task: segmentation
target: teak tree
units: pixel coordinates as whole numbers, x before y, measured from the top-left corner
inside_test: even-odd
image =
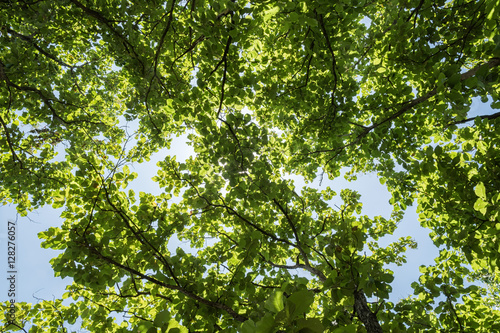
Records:
[[[500,227],[500,112],[471,113],[472,98],[479,98],[492,109],[499,109],[500,27],[499,0],[396,0],[376,1],[354,0],[162,0],[140,1],[114,0],[7,0],[0,3],[0,169],[0,198],[23,214],[43,206],[64,207],[62,225],[40,233],[44,247],[65,250],[51,262],[56,275],[74,279],[63,299],[17,304],[16,321],[9,321],[2,311],[3,331],[67,332],[75,321],[84,330],[96,332],[500,332],[499,300],[487,292],[498,290]],[[409,236],[385,248],[378,245],[380,237],[393,233],[407,206],[417,204],[421,224],[430,229],[434,243],[442,248],[434,266],[421,267],[421,276],[412,285],[415,295],[396,302],[389,299],[393,275],[387,264],[405,264],[404,250],[417,247]],[[392,195],[392,218],[362,216],[359,194],[348,189],[333,189],[315,184],[298,189],[288,175],[302,176],[308,181],[339,177],[343,169],[349,178],[365,172],[375,172]],[[162,189],[162,194],[134,193],[129,184],[138,176],[130,168],[169,148],[173,138],[185,133],[196,154],[182,162],[168,155],[159,164],[155,180]],[[130,135],[123,125],[135,121],[138,130]],[[344,203],[337,208],[330,201],[338,193]],[[181,239],[191,248],[167,246]]]

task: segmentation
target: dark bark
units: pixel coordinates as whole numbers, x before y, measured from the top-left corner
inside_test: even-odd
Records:
[[[368,306],[366,298],[362,290],[358,290],[354,292],[354,298],[355,300],[354,305],[354,309],[358,318],[359,318],[364,325],[368,333],[381,333],[383,332],[375,313],[372,312]]]

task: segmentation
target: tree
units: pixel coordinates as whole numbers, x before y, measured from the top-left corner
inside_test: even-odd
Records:
[[[1,158],[0,194],[2,201],[14,203],[21,215],[43,206],[64,207],[64,224],[41,233],[44,246],[65,251],[51,262],[57,276],[74,278],[64,297],[72,302],[44,301],[34,304],[18,304],[16,322],[6,322],[4,330],[67,332],[67,325],[79,320],[83,328],[92,332],[377,332],[389,331],[490,332],[500,330],[500,311],[481,284],[464,283],[464,279],[498,282],[500,174],[500,111],[476,115],[471,112],[472,98],[479,98],[493,109],[499,109],[500,46],[498,0],[468,1],[370,1],[287,0],[261,1],[229,0],[180,0],[135,2],[112,0],[5,1],[0,4]],[[417,246],[411,238],[403,238],[388,247],[379,247],[379,238],[394,231],[407,206],[417,204],[421,224],[431,230],[434,243],[442,248],[434,266],[421,267],[421,277],[412,285],[416,295],[395,303],[389,300],[393,275],[386,264],[404,264],[404,250]],[[343,168],[351,179],[364,172],[375,172],[391,192],[392,218],[362,216],[359,193],[344,188],[339,193],[343,203],[339,208],[330,204],[337,192],[312,185],[297,190],[288,173],[309,180],[339,177]],[[162,194],[136,193],[128,187],[137,175],[129,169],[168,147],[174,137],[185,133],[196,154],[183,162],[170,155],[158,164],[156,180],[163,190]],[[185,240],[192,247],[172,250],[167,245],[175,239]],[[137,132],[129,134],[123,123],[138,122]],[[121,323],[112,316],[127,314]]]

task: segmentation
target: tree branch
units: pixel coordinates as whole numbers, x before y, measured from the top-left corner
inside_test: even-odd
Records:
[[[320,25],[321,29],[322,32],[325,38],[330,55],[332,59],[332,66],[331,71],[333,75],[334,79],[334,85],[331,94],[331,103],[332,107],[336,107],[335,106],[334,96],[337,88],[337,84],[338,78],[336,70],[336,59],[330,41],[323,19],[323,15],[319,13],[318,17],[318,21]]]
[[[368,306],[367,300],[365,295],[362,290],[356,290],[354,293],[354,309],[358,317],[364,325],[368,333],[383,333],[382,329],[378,321],[376,314],[372,312]]]
[[[122,264],[118,262],[111,258],[104,255],[93,246],[83,243],[82,245],[84,246],[94,254],[101,259],[107,262],[112,265],[139,277],[152,283],[161,286],[170,290],[174,290],[179,292],[185,295],[190,298],[210,307],[222,310],[226,312],[232,316],[236,321],[242,322],[246,320],[247,318],[239,314],[234,310],[227,305],[216,302],[211,301],[197,295],[189,291],[182,287],[177,285],[173,285],[162,282],[155,278],[145,274],[128,266]],[[85,239],[85,236],[78,235]]]
[[[286,265],[276,264],[270,261],[265,261],[268,263],[272,266],[276,268],[287,269],[287,270],[298,269],[302,269],[306,270],[319,278],[321,282],[325,282],[326,281],[326,277],[322,272],[315,268],[311,266],[303,264],[290,265]]]
[[[0,117],[0,122],[5,133],[6,138],[9,148],[11,151],[13,162],[16,163],[16,160],[20,165],[21,169],[23,169],[23,165],[22,161],[16,153],[11,139],[10,134],[6,125],[6,124],[1,116]]]
[[[446,291],[448,290],[444,290],[445,295],[447,299],[447,301],[456,320],[459,326],[460,332],[463,333],[464,333],[464,330],[462,322],[456,311],[454,306],[452,302],[449,293]]]
[[[495,119],[499,117],[500,117],[500,112],[495,113],[490,115],[483,115],[469,118],[464,120],[456,121],[450,123],[446,126],[448,127],[452,125],[454,125],[466,123],[472,121],[473,121],[477,118],[484,119]]]
[[[393,120],[397,118],[417,105],[429,99],[437,94],[437,87],[425,94],[425,95],[410,101],[404,103],[404,106],[397,112],[385,119],[366,128],[360,136],[365,136],[369,132],[379,126]],[[481,64],[461,75],[460,81],[464,81],[471,77],[473,77],[482,66],[487,66],[490,68],[500,65],[500,58],[493,58],[486,63]]]
[[[103,24],[117,37],[122,41],[126,51],[130,54],[141,64],[143,73],[145,72],[145,68],[144,64],[140,59],[132,44],[128,40],[125,36],[116,30],[111,23],[111,21],[105,17],[99,12],[85,6],[77,0],[69,0],[79,8],[86,14],[96,19]]]
[[[420,104],[428,100],[437,94],[437,87],[425,94],[425,95],[403,103],[400,105],[403,105],[398,111],[377,123],[373,123],[371,126],[365,127],[361,133],[357,135],[355,139],[348,143],[337,148],[318,150],[306,153],[304,154],[313,154],[329,152],[336,152],[336,154],[325,163],[328,164],[346,148],[356,144],[373,130],[380,126],[393,120]],[[492,58],[487,62],[481,64],[461,75],[460,82],[476,75],[477,71],[483,66],[488,66],[489,69],[500,65],[500,58]],[[492,115],[482,117],[490,119],[500,117],[497,113]],[[459,121],[456,123],[466,122],[473,119],[469,119],[464,121]]]
[[[18,33],[10,28],[7,28],[6,31],[12,35],[21,39],[29,43],[30,44],[37,50],[42,54],[48,58],[49,58],[57,63],[62,66],[72,69],[76,67],[72,65],[70,65],[62,61],[55,56],[49,53],[36,44],[34,40],[31,36],[26,36],[19,33]]]

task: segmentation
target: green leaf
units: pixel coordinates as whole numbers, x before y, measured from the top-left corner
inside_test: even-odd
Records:
[[[348,325],[334,329],[333,332],[336,333],[355,333],[356,331],[356,325],[352,324],[348,324]]]
[[[481,212],[483,215],[486,214],[487,208],[490,205],[486,202],[482,200],[484,199],[478,198],[474,204],[474,209]]]
[[[244,333],[256,333],[256,327],[254,322],[250,319],[241,324],[240,329],[241,332]]]
[[[286,303],[289,307],[291,311],[290,312],[289,318],[293,319],[303,314],[308,312],[311,305],[314,301],[314,295],[311,291],[307,290],[302,290],[293,293],[290,297],[286,299]]]
[[[176,320],[172,319],[168,322],[167,330],[164,332],[173,333],[188,333],[188,329],[185,327],[179,324]]]
[[[384,273],[381,277],[381,281],[388,283],[390,283],[394,280],[394,276],[392,274]]]
[[[154,321],[154,325],[157,327],[160,327],[164,325],[162,324],[168,323],[168,321],[171,317],[170,312],[167,310],[163,310],[157,314]]]
[[[263,318],[256,323],[256,332],[259,333],[268,333],[273,332],[273,329],[275,325],[275,320],[273,315],[269,313],[266,313]]]
[[[281,9],[277,6],[275,6],[271,8],[264,12],[264,17],[263,15],[264,22],[268,21],[277,14],[280,10]]]
[[[324,327],[321,322],[318,318],[301,318],[297,320],[297,329],[299,332],[306,333],[320,333],[324,332]]]
[[[475,192],[478,197],[484,200],[486,200],[486,190],[484,184],[481,182],[476,185]]]
[[[284,309],[284,305],[283,292],[281,291],[274,291],[268,299],[265,304],[265,308],[274,313],[277,313]]]

